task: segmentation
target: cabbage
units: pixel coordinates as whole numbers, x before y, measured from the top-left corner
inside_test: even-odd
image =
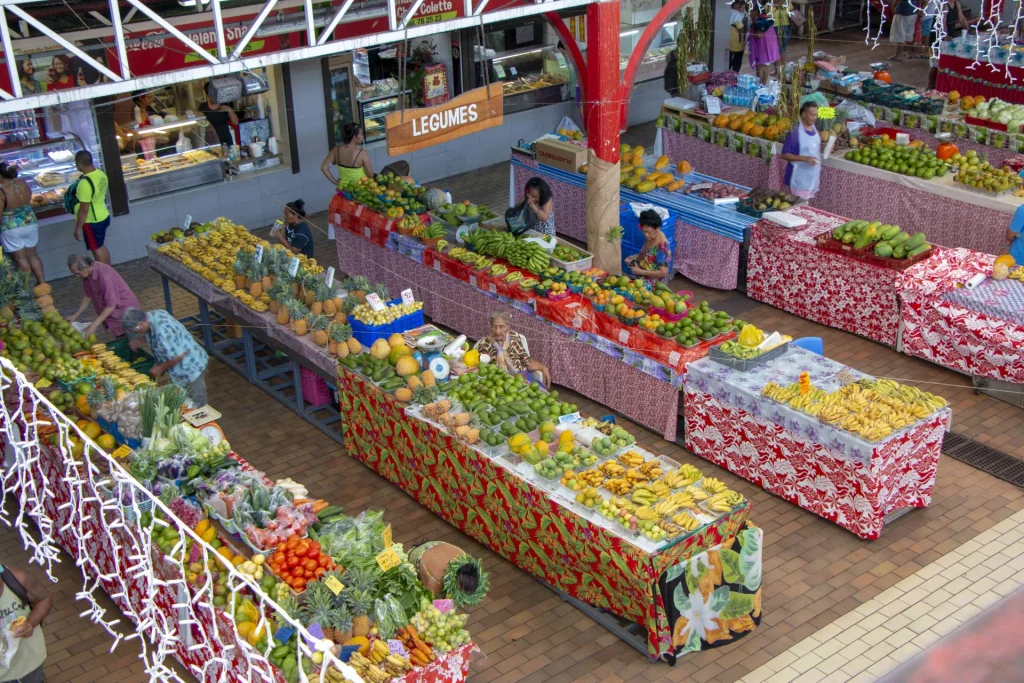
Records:
[[[1005,111],[999,113],[995,120],[1001,124],[1008,124],[1012,117],[1010,113]]]
[[[1024,119],[1012,119],[1007,125],[1007,132],[1011,134],[1016,134],[1020,133],[1022,124],[1024,124]]]

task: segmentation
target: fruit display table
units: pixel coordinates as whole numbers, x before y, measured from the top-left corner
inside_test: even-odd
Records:
[[[705,358],[689,365],[685,386],[686,446],[690,451],[870,541],[880,537],[886,516],[905,508],[928,506],[934,486],[942,443],[952,414],[947,406],[875,442],[761,394],[769,381],[784,386],[797,382],[801,372],[808,371],[813,386],[828,393],[867,377],[827,358],[793,347],[783,356],[743,374]]]
[[[651,658],[698,650],[738,638],[753,630],[761,618],[761,558],[762,532],[748,522],[749,504],[744,504],[671,545],[655,544],[571,500],[572,494],[555,480],[542,487],[538,481],[529,481],[511,462],[462,443],[438,426],[417,417],[402,404],[353,371],[340,366],[339,386],[348,452],[411,495],[436,514],[523,569],[576,600],[638,624],[646,633],[646,648]]]
[[[989,279],[971,291],[957,287],[978,273],[991,275],[994,256],[961,249],[943,252],[944,259],[928,259],[905,272],[899,283],[898,293],[902,303],[902,350],[909,355],[920,357],[969,375],[1019,384],[1024,383],[1024,283],[1010,279],[999,281]]]
[[[736,288],[739,265],[739,252],[745,231],[755,220],[726,206],[717,206],[699,197],[660,191],[644,195],[623,187],[619,191],[623,203],[655,204],[676,216],[675,252],[673,256],[673,267],[686,277],[705,286],[721,289]],[[526,183],[531,177],[540,176],[551,186],[557,232],[586,243],[585,191],[586,175],[565,172],[538,163],[530,156],[513,151],[510,168],[510,202],[519,201]],[[692,173],[687,176],[689,182],[707,181],[712,183],[718,179],[702,173]]]
[[[872,216],[885,223],[899,225],[911,231],[926,230],[931,242],[951,247],[962,247],[985,253],[999,253],[1005,246],[1005,231],[1013,212],[1024,202],[1024,197],[992,196],[965,189],[953,182],[951,174],[929,180],[914,178],[849,161],[838,155],[823,161],[820,190],[811,205],[837,215],[854,216]],[[732,182],[781,188],[786,162],[774,155],[767,166],[763,160],[674,131],[662,129],[664,152],[674,162],[685,159],[697,169]]]
[[[942,53],[939,58],[936,88],[943,92],[957,91],[962,96],[983,96],[987,99],[998,98],[1009,102],[1024,103],[1024,87],[1020,86],[1024,73],[1024,68],[1017,66],[1010,66],[1008,76],[1006,65],[995,65],[995,70],[986,63],[976,64],[975,60],[946,53]]]
[[[608,315],[597,315],[581,297],[572,297],[559,304],[546,299],[526,301],[499,295],[496,284],[470,273],[462,264],[430,250],[420,250],[419,255],[428,265],[402,253],[396,240],[387,240],[388,249],[377,246],[376,242],[343,228],[335,230],[340,270],[347,272],[359,272],[388,285],[393,293],[411,288],[416,299],[424,302],[424,310],[434,322],[479,338],[488,335],[490,314],[499,310],[510,314],[513,328],[525,336],[532,356],[551,370],[553,382],[577,392],[648,427],[672,442],[676,437],[679,395],[685,363],[707,354],[707,342],[693,348],[664,352],[664,345],[650,346],[651,334],[624,327]],[[642,338],[646,344],[636,346]]]
[[[806,226],[795,229],[782,228],[767,221],[760,221],[752,228],[748,255],[747,294],[752,298],[812,321],[863,336],[896,349],[900,314],[895,282],[900,272],[852,259],[841,254],[820,249],[814,241],[818,235],[843,223],[846,219],[811,207],[799,206],[790,212],[809,221]]]

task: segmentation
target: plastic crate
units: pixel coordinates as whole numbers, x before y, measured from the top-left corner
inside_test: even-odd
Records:
[[[938,249],[931,244],[929,249],[913,257],[900,259],[880,256],[874,254],[875,241],[860,249],[855,249],[852,244],[844,243],[831,237],[831,231],[820,234],[816,238],[816,243],[819,248],[829,251],[842,254],[852,259],[865,263],[897,271],[902,271],[919,262],[930,257]]]
[[[386,339],[392,334],[397,333],[401,334],[408,330],[421,326],[425,323],[422,309],[400,318],[391,323],[384,325],[368,325],[349,317],[349,323],[352,329],[352,336],[363,345],[368,347],[375,341],[379,339]],[[396,298],[389,302],[389,305],[396,305],[401,303],[401,298]]]
[[[133,370],[144,375],[148,374],[155,363],[155,359],[150,355],[144,351],[131,349],[129,345],[129,339],[126,337],[114,341],[107,344],[107,349],[113,352],[122,360],[129,363]]]
[[[714,346],[709,349],[709,358],[718,363],[724,365],[740,372],[746,372],[782,356],[789,350],[789,341],[784,343],[772,349],[753,358],[747,359],[736,358],[722,351],[719,346]]]
[[[301,386],[303,395],[303,401],[308,405],[317,406],[329,404],[331,397],[331,392],[325,380],[313,372],[303,367],[300,370]]]

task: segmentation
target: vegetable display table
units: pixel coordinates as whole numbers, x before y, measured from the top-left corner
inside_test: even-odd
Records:
[[[705,358],[689,365],[685,385],[686,446],[690,451],[868,540],[880,537],[886,516],[904,508],[928,506],[934,488],[940,452],[951,414],[948,406],[876,443],[761,395],[761,390],[769,380],[781,385],[797,382],[800,372],[807,371],[815,387],[829,392],[866,376],[827,358],[793,347],[783,356],[744,374]]]
[[[421,249],[414,255],[405,255],[405,238],[393,233],[383,249],[357,229],[355,234],[343,209],[349,209],[353,203],[336,196],[330,214],[336,229],[339,267],[344,272],[365,274],[372,280],[387,283],[393,295],[409,287],[433,321],[479,339],[489,334],[489,314],[498,311],[509,313],[514,329],[526,337],[531,355],[550,369],[554,382],[613,409],[663,435],[668,442],[676,440],[679,395],[685,364],[707,354],[707,341],[689,349],[677,345],[670,348],[652,334],[637,327],[626,328],[609,316],[596,313],[587,301],[575,295],[560,303],[544,299],[502,295],[494,279],[470,272],[465,265],[435,251]]]
[[[900,272],[859,261],[819,248],[815,242],[816,236],[843,223],[847,219],[801,205],[790,212],[809,221],[806,226],[795,229],[782,228],[762,219],[752,229],[748,256],[747,293],[750,297],[809,320],[857,334],[896,348],[899,325],[899,305],[894,284]]]
[[[727,290],[736,288],[740,248],[746,229],[756,220],[727,206],[717,206],[699,197],[661,190],[643,194],[621,187],[620,192],[621,202],[651,204],[664,208],[676,216],[675,252],[673,256],[673,267],[686,277],[704,286]],[[586,243],[585,175],[558,170],[536,162],[532,157],[513,151],[511,159],[510,186],[510,203],[520,201],[526,182],[533,176],[543,177],[552,189],[556,231]],[[714,181],[718,179],[702,173],[687,174],[687,182]]]
[[[930,180],[910,177],[845,160],[839,155],[823,161],[820,190],[811,204],[816,208],[843,216],[870,217],[875,220],[900,226],[909,232],[926,231],[929,242],[952,247],[962,247],[985,253],[999,253],[1005,246],[1005,231],[1012,214],[1024,201],[1021,197],[995,197],[967,190],[953,183],[951,174]],[[786,163],[776,154],[766,166],[765,161],[679,132],[662,129],[664,150],[673,163],[686,159],[697,169],[732,182],[753,186],[782,187]]]
[[[753,630],[761,618],[761,558],[762,532],[747,521],[750,505],[746,503],[670,546],[651,551],[646,538],[633,536],[605,518],[569,500],[572,495],[555,481],[542,488],[538,482],[527,481],[509,462],[488,455],[453,438],[447,432],[406,412],[404,405],[349,369],[340,366],[339,386],[348,451],[439,516],[526,571],[573,598],[639,624],[646,631],[648,654],[653,657],[697,650],[743,636]]]
[[[966,374],[1024,385],[1024,283],[1013,280],[987,280],[973,290],[957,288],[978,273],[991,274],[994,256],[961,249],[944,251],[942,260],[929,259],[906,271],[901,279],[898,292],[902,303],[902,351]]]

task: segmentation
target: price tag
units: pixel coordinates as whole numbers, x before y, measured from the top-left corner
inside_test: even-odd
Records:
[[[360,216],[363,209],[363,205],[362,204],[358,204],[354,213],[355,218]]]
[[[335,275],[335,271],[334,267],[328,267],[325,280],[328,287],[332,287]]]
[[[343,662],[348,662],[352,654],[359,651],[360,645],[352,645],[350,646],[343,646],[338,656],[339,660]]]
[[[294,634],[296,630],[292,625],[284,625],[274,633],[274,639],[282,644],[286,644]]]
[[[440,600],[434,600],[433,604],[436,609],[442,613],[446,613],[454,610],[454,602],[450,599],[442,599]]]
[[[414,303],[415,299],[411,288],[407,288],[401,292],[401,297],[403,304],[410,305]]]
[[[292,257],[290,261],[289,268],[289,277],[295,277],[297,273],[300,263],[298,257]]]
[[[333,594],[337,596],[344,589],[344,585],[339,581],[337,577],[331,575],[326,578],[324,582],[327,588],[332,591]]]
[[[517,71],[515,67],[511,66],[510,68],[509,66],[509,71],[512,76],[517,76]]]
[[[809,393],[811,388],[811,384],[809,374],[806,370],[800,373],[798,382],[799,386],[799,390],[801,395],[805,395]]]
[[[478,285],[478,281],[476,275],[471,274],[469,277],[469,281],[472,286],[477,287]]]
[[[389,523],[385,528],[382,533],[384,548],[390,548],[393,544],[392,525]]]
[[[493,283],[489,283],[488,287],[489,291],[493,294],[497,294],[497,289],[495,284]]]
[[[678,363],[681,358],[680,354],[676,351],[671,351],[668,358],[670,365],[674,366],[678,364]]]
[[[441,270],[441,264],[439,260],[435,259],[433,263],[433,267],[436,271],[440,272]]]
[[[629,331],[623,329],[619,330],[618,339],[621,344],[627,345],[629,340],[630,335]]]
[[[192,216],[190,215],[186,215],[183,225],[186,230],[190,228],[192,221]]]
[[[697,183],[690,186],[689,191],[695,191],[705,189],[709,189],[713,187],[713,183],[707,182]]]
[[[308,626],[307,630],[311,636],[313,636],[314,640],[318,641],[324,638],[324,634],[321,626],[317,621]]]
[[[370,306],[372,310],[377,312],[384,311],[386,306],[377,293],[371,293],[366,295],[366,301]]]
[[[40,389],[48,387],[52,385],[52,381],[46,378],[42,378],[37,382],[36,382],[35,386]]]
[[[116,459],[121,459],[131,454],[131,449],[127,445],[123,444],[113,451],[111,455]]]
[[[404,645],[400,640],[391,639],[387,641],[389,648],[391,654],[403,657],[407,655],[408,653]]]
[[[340,213],[337,213],[333,216],[334,220],[333,222],[340,227],[342,218]]]
[[[261,263],[263,255],[264,250],[264,246],[260,243],[256,248],[255,259],[257,263]]]
[[[563,415],[559,417],[559,424],[571,423],[580,421],[582,419],[580,413],[577,411],[567,415]]]
[[[371,230],[369,226],[364,226],[363,230],[364,236],[365,238],[369,239],[371,236]]]
[[[393,548],[388,548],[376,556],[376,561],[383,573],[401,564],[401,559]]]
[[[717,114],[721,113],[721,101],[718,97],[712,96],[704,96],[705,107],[705,111],[710,114]]]

